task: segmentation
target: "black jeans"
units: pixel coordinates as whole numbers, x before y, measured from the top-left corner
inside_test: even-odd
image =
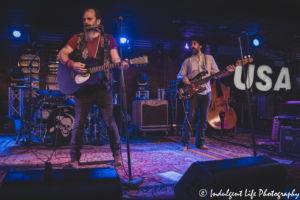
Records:
[[[70,145],[71,145],[71,150],[70,155],[72,160],[72,158],[80,159],[81,155],[80,151],[82,147],[84,127],[88,114],[92,105],[95,104],[98,106],[99,112],[103,119],[107,129],[107,133],[110,141],[110,147],[113,153],[113,157],[121,155],[121,144],[117,126],[114,119],[113,114],[113,103],[112,99],[113,99],[112,91],[107,91],[105,87],[100,85],[95,87],[89,88],[82,93],[75,96],[75,121],[72,133],[72,137]]]
[[[190,125],[193,126],[194,119],[198,109],[200,109],[200,111],[198,115],[198,121],[196,131],[195,141],[196,147],[200,147],[204,144],[205,134],[207,126],[207,116],[209,107],[211,100],[211,92],[207,93],[209,94],[204,95],[196,94],[191,98],[187,100],[186,113],[187,111],[186,116],[183,124],[182,131],[182,139],[181,141],[184,146],[189,146],[190,142],[191,135],[192,129],[191,131]]]

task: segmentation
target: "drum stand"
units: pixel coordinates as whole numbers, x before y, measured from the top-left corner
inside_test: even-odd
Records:
[[[97,112],[93,113],[90,111],[87,118],[88,122],[88,127],[86,131],[84,132],[88,134],[85,134],[85,135],[87,142],[93,145],[99,146],[100,145],[106,145],[108,139],[106,127],[104,131],[103,123],[104,124],[103,120],[99,117],[98,109]],[[89,141],[88,136],[92,132],[94,137]],[[91,129],[92,123],[92,119],[94,122],[94,131],[92,131],[92,127]],[[98,127],[99,125],[99,129]]]
[[[22,143],[30,145],[29,144],[29,142],[32,146],[34,143],[29,140],[29,137],[26,141],[26,133],[28,129],[31,134],[32,128],[32,124],[33,126],[34,128],[34,121],[31,121],[33,120],[29,118],[33,116],[31,115],[34,109],[33,110],[30,104],[29,107],[25,106],[26,107],[25,111],[23,115],[20,115],[21,119],[21,121],[23,129],[18,131],[18,134],[14,140],[16,141],[16,143],[17,145],[22,137],[23,139],[21,141]],[[33,101],[33,105],[37,105],[40,103],[38,102],[35,104]],[[26,127],[26,123],[28,123],[28,124]],[[32,92],[31,90],[30,93]],[[35,108],[34,106],[33,108]],[[30,122],[31,124],[29,124]]]
[[[40,142],[44,144],[45,144],[46,134],[47,133],[45,124],[43,124],[43,116],[44,110],[43,105],[42,105],[45,100],[46,102],[46,99],[44,98],[40,100],[37,105],[38,105],[38,106],[40,110],[40,117],[39,132],[38,130],[39,134]]]

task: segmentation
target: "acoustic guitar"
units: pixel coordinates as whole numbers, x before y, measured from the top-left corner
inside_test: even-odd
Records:
[[[60,63],[58,66],[57,73],[57,79],[59,90],[64,94],[68,95],[75,94],[84,85],[92,85],[97,83],[102,80],[102,75],[101,71],[102,71],[113,68],[122,66],[122,62],[115,63],[107,65],[99,66],[96,65],[98,64],[96,59],[91,57],[92,58],[88,58],[84,61],[82,63],[86,64],[85,69],[87,69],[87,73],[83,74],[78,73],[74,71],[74,70]],[[132,59],[127,62],[130,64],[137,64],[135,65],[143,64],[147,64],[148,62],[148,58],[147,56],[143,56],[138,58]]]

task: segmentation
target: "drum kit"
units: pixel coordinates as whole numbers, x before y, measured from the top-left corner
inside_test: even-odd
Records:
[[[24,125],[28,122],[28,112],[32,111],[31,135],[37,138],[40,143],[53,146],[70,143],[73,128],[75,120],[75,109],[74,105],[75,103],[74,96],[62,94],[60,91],[45,89],[40,89],[32,92],[36,97],[32,99],[32,104],[31,108],[28,108],[29,111],[25,113],[23,117],[21,117],[24,121],[23,129],[20,129],[16,138],[18,144],[21,137],[25,137],[29,127]],[[107,134],[106,128],[102,118],[100,117],[98,108],[95,104],[90,110],[84,126],[84,143],[98,145],[106,144],[109,140]],[[29,89],[29,86],[13,86],[14,89]]]

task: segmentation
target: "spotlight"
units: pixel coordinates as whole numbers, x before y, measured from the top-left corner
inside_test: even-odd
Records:
[[[185,45],[185,49],[189,49],[189,47],[187,43]]]
[[[19,38],[21,36],[21,32],[19,31],[15,31],[17,30],[13,31],[13,36],[17,38]]]
[[[125,38],[120,38],[120,40],[121,44],[122,44],[126,43],[127,39]]]
[[[258,39],[254,39],[253,42],[254,46],[259,46],[260,43]]]

